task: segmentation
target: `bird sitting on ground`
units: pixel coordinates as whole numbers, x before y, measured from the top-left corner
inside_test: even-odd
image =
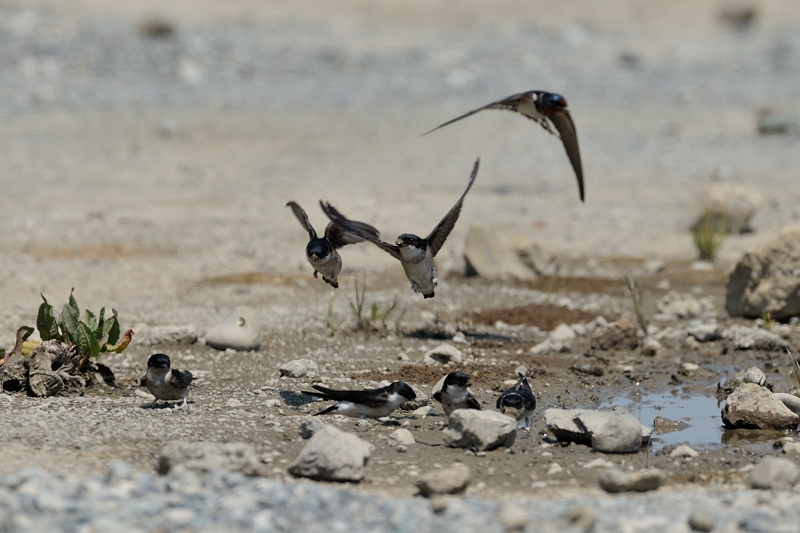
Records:
[[[144,384],[155,399],[148,407],[155,407],[159,400],[168,401],[182,401],[178,408],[188,407],[187,398],[193,377],[190,372],[171,368],[169,357],[161,352],[150,356],[147,365],[147,370],[144,379]]]

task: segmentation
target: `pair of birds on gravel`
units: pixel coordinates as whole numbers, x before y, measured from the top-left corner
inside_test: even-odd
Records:
[[[438,283],[438,273],[434,259],[452,230],[460,214],[463,202],[477,175],[479,164],[479,158],[475,163],[466,189],[456,203],[425,239],[409,232],[398,236],[394,244],[383,241],[378,230],[368,224],[348,219],[329,203],[320,201],[321,207],[330,220],[323,237],[319,237],[309,221],[307,213],[294,200],[287,203],[310,236],[306,249],[306,257],[314,269],[314,278],[319,273],[324,281],[338,289],[338,277],[342,269],[342,260],[337,250],[345,245],[366,241],[370,241],[400,261],[413,290],[427,299],[433,297]],[[426,134],[465,118],[485,109],[501,109],[513,111],[537,122],[548,132],[560,138],[577,177],[580,199],[584,202],[584,187],[582,166],[576,131],[564,97],[558,94],[535,90],[513,95],[473,110],[438,126]]]
[[[381,418],[389,415],[405,402],[416,399],[416,394],[406,382],[396,381],[382,388],[363,390],[336,390],[313,384],[314,391],[302,391],[303,394],[317,397],[336,402],[332,405],[314,415],[339,414],[352,417],[365,418]],[[519,379],[514,385],[502,393],[495,404],[497,409],[517,420],[519,429],[530,428],[530,418],[536,406],[536,399],[527,380],[528,374],[518,373]],[[434,393],[434,399],[441,403],[446,416],[459,409],[481,409],[480,405],[469,390],[470,375],[459,372],[453,372],[444,377],[441,389]]]

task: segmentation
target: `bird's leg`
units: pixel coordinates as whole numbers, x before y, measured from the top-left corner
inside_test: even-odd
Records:
[[[157,406],[158,402],[158,398],[154,398],[153,402],[152,402],[145,407],[149,408],[154,408]]]
[[[316,270],[314,270],[313,275],[316,280],[318,277],[318,271]]]

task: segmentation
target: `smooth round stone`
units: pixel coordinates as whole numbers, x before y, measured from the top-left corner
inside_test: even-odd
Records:
[[[262,342],[260,329],[256,324],[254,312],[248,307],[240,306],[229,313],[205,335],[205,343],[214,348],[222,350],[232,349],[238,351],[258,350]]]

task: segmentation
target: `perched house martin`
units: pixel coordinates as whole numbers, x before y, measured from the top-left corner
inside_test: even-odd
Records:
[[[434,258],[440,250],[459,217],[464,198],[469,191],[477,175],[479,164],[479,158],[475,163],[466,189],[457,202],[427,237],[422,238],[412,234],[402,234],[396,239],[395,244],[387,243],[376,237],[360,230],[357,224],[346,218],[327,202],[320,202],[323,210],[334,223],[349,232],[359,234],[400,261],[406,275],[411,284],[412,290],[423,295],[425,299],[434,297],[434,291],[438,283],[438,272],[435,264]]]
[[[147,370],[144,380],[144,384],[155,399],[149,406],[154,408],[159,400],[168,401],[182,400],[179,408],[187,406],[187,398],[193,377],[190,372],[177,370],[170,367],[170,360],[168,356],[158,352],[150,357],[147,364]]]
[[[326,227],[324,237],[319,237],[311,224],[305,211],[294,201],[290,201],[285,205],[290,207],[304,228],[308,232],[310,239],[306,248],[306,256],[314,271],[313,275],[316,279],[318,273],[322,274],[322,279],[333,287],[338,289],[338,276],[342,269],[342,258],[336,250],[348,244],[358,243],[366,239],[366,235],[379,240],[379,233],[374,227],[360,222],[353,221],[352,226],[358,229],[358,233],[346,231],[332,222]]]
[[[535,90],[526,92],[512,95],[468,112],[458,117],[446,122],[427,132],[424,135],[486,109],[502,109],[516,112],[539,123],[545,130],[561,139],[577,178],[580,198],[584,202],[584,186],[582,166],[576,130],[572,119],[567,107],[567,100],[559,94]],[[558,133],[554,132],[552,126],[554,126]]]
[[[405,402],[416,398],[416,394],[410,386],[404,382],[396,381],[385,387],[360,391],[340,390],[333,390],[317,385],[312,385],[317,392],[302,391],[303,394],[319,397],[325,400],[334,400],[335,404],[322,411],[318,412],[314,416],[326,414],[339,414],[352,417],[369,418],[381,418],[389,415]]]
[[[440,402],[445,413],[449,417],[452,412],[458,409],[473,409],[480,410],[481,408],[478,402],[472,395],[468,388],[469,384],[470,376],[460,372],[452,372],[446,376],[441,390],[433,394],[434,399]]]
[[[527,380],[527,376],[518,372],[519,379],[516,384],[502,393],[496,403],[496,407],[504,414],[514,417],[518,422],[518,429],[530,428],[530,418],[536,406],[536,399]]]

